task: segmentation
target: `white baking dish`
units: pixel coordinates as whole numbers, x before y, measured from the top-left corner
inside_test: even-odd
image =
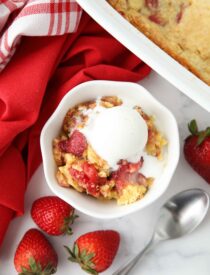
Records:
[[[130,50],[163,77],[169,81],[181,91],[208,111],[210,111],[210,87],[186,69],[162,50],[128,22],[119,14],[104,0],[77,0],[81,7],[103,27]]]

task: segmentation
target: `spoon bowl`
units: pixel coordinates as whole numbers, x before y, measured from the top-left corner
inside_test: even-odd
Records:
[[[111,275],[128,275],[131,270],[136,264],[143,255],[152,247],[162,241],[179,238],[185,235],[190,233],[194,230],[200,225],[207,213],[209,206],[209,195],[204,191],[200,189],[188,189],[177,194],[170,199],[161,207],[159,217],[155,229],[154,233],[150,241],[144,249],[140,252],[131,260],[118,270]]]
[[[170,200],[166,202],[160,210],[160,213],[155,232],[161,239],[173,239],[178,238],[186,234],[190,233],[201,223],[205,216],[208,210],[209,206],[209,197],[207,193],[200,189],[189,189],[177,194],[177,195],[173,196]]]

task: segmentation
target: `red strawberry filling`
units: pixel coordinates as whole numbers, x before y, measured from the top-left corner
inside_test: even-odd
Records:
[[[120,167],[119,169],[124,171],[125,172],[133,173],[136,172],[142,167],[143,163],[143,158],[142,158],[136,163],[131,163],[126,160],[121,160],[119,163]]]
[[[85,174],[83,171],[79,171],[73,168],[69,168],[70,175],[74,178],[73,179],[80,183],[82,183],[85,187],[86,185],[89,181],[89,179]]]
[[[179,23],[180,23],[180,22],[183,17],[184,12],[187,7],[187,5],[183,4],[181,4],[180,7],[180,11],[177,13],[176,18],[176,22]]]
[[[135,163],[130,163],[126,161],[125,160],[121,161],[120,166],[118,170],[112,173],[111,178],[111,179],[115,180],[116,184],[116,188],[119,193],[122,189],[123,189],[129,184],[136,184],[145,185],[146,181],[146,180],[145,176],[140,173],[139,174],[139,169],[142,167],[143,163],[143,158],[141,158],[139,162]]]
[[[153,14],[148,17],[150,21],[151,21],[161,26],[164,26],[166,23],[164,19],[157,13],[155,13]]]
[[[72,134],[69,139],[60,141],[59,146],[61,150],[61,151],[74,154],[74,155],[79,157],[82,156],[83,152],[86,150],[87,146],[87,142],[85,137],[82,133],[77,130],[75,130]]]
[[[97,182],[99,177],[98,176],[97,170],[96,169],[94,165],[92,164],[87,163],[89,162],[84,162],[83,166],[83,170],[85,174],[89,179],[91,182],[95,183]]]
[[[86,162],[85,161],[82,167],[83,171],[79,171],[73,168],[69,168],[69,171],[73,179],[77,181],[79,185],[85,189],[86,189],[87,193],[97,197],[100,195],[100,185],[105,183],[106,179],[98,176],[97,170],[93,164],[90,164]]]

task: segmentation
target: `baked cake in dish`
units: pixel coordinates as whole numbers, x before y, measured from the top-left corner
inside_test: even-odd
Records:
[[[115,96],[105,96],[92,101],[79,104],[69,110],[64,119],[60,135],[53,140],[53,153],[57,168],[56,177],[59,185],[63,187],[73,188],[79,192],[85,193],[98,199],[110,200],[113,199],[120,205],[132,203],[144,197],[152,184],[155,178],[144,174],[142,170],[149,157],[154,159],[158,162],[161,162],[163,158],[163,151],[166,146],[167,141],[157,128],[155,124],[155,118],[145,113],[140,106],[131,106],[128,108],[123,99]],[[108,118],[107,123],[111,124],[109,115],[111,110],[111,115],[114,121],[116,115],[120,114],[121,119],[125,111],[126,117],[129,112],[136,117],[133,119],[141,119],[144,125],[145,123],[146,135],[141,128],[139,134],[146,136],[145,142],[143,150],[139,150],[134,163],[129,159],[119,159],[115,165],[111,162],[109,156],[113,159],[116,153],[121,153],[127,149],[119,147],[120,152],[117,152],[112,146],[114,152],[106,152],[108,144],[104,144],[104,148],[97,147],[97,143],[101,146],[100,140],[107,131],[107,136],[105,140],[108,143],[119,138],[109,133],[110,129],[106,124],[106,117]],[[128,146],[129,153],[134,148],[135,136],[129,136],[131,130],[133,121],[126,122],[123,117],[122,125],[126,127],[123,131],[128,131],[128,137],[131,142]],[[92,124],[96,119],[101,125],[95,124],[99,129],[99,135],[94,129]],[[120,126],[120,118],[117,117],[118,125],[114,125],[120,135],[122,134]],[[125,133],[118,141],[123,143],[126,138]],[[137,144],[141,144],[139,140],[137,137]],[[108,155],[107,159],[101,157]]]
[[[178,0],[174,1],[168,0],[107,0],[112,6],[116,10],[143,33],[154,42],[180,63],[209,85],[210,85],[210,1],[206,0]]]

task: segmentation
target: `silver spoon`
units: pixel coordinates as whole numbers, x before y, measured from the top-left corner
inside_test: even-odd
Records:
[[[111,275],[128,275],[129,273],[137,263],[142,256],[152,247],[162,241],[179,238],[186,234],[190,233],[201,223],[205,216],[208,210],[209,206],[209,198],[208,194],[204,191],[200,189],[190,189],[179,193],[173,197],[164,204],[160,210],[160,213],[154,233],[150,241],[144,249],[139,253],[131,260]]]

